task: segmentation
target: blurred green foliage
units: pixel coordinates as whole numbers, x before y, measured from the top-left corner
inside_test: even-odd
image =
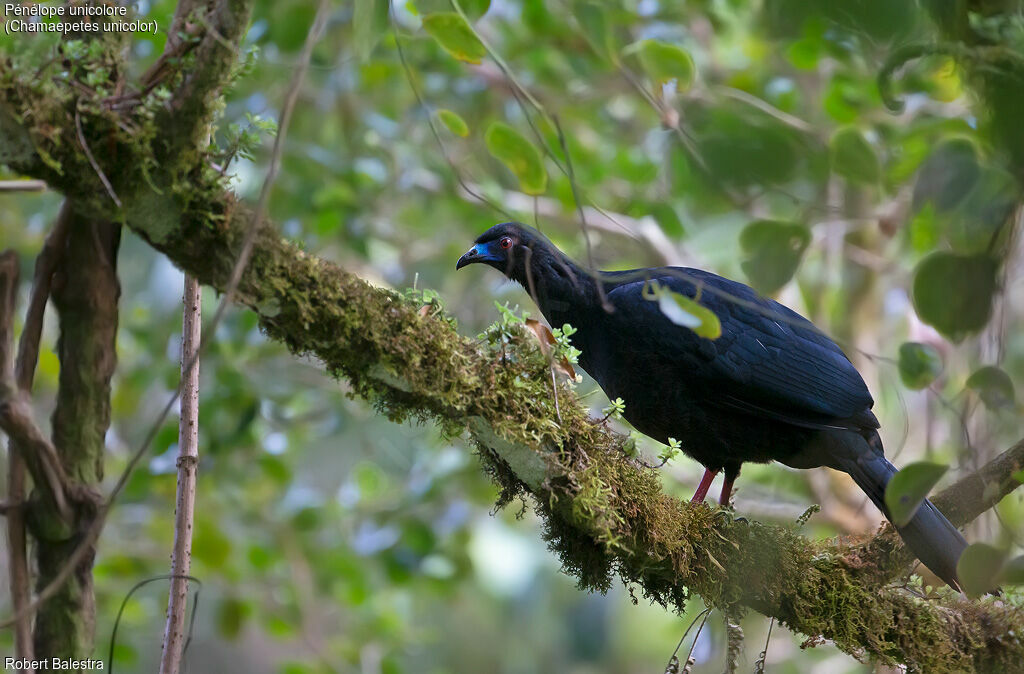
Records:
[[[454,261],[486,226],[512,217],[537,225],[569,253],[604,269],[686,262],[743,280],[809,316],[839,341],[870,382],[890,456],[975,467],[1017,438],[1021,410],[1013,392],[1024,371],[1019,242],[1014,236],[1022,171],[1003,135],[1005,123],[968,92],[965,74],[950,55],[934,54],[906,64],[895,83],[905,111],[895,116],[885,108],[875,79],[887,56],[902,45],[944,40],[923,3],[912,0],[724,0],[677,3],[660,0],[507,0],[463,2],[360,0],[336,3],[304,84],[269,207],[283,235],[381,285],[435,289],[467,333],[477,334],[498,317],[492,298],[530,308],[526,294],[492,274],[454,273]],[[627,588],[603,597],[583,595],[558,570],[529,511],[489,512],[497,495],[464,445],[423,427],[391,425],[345,395],[345,387],[261,336],[251,315],[236,309],[219,328],[202,360],[200,466],[193,573],[205,581],[188,658],[192,671],[301,672],[661,672],[689,618],[633,602]],[[178,380],[180,275],[143,243],[126,234],[119,263],[124,295],[106,475],[115,480]],[[315,2],[259,0],[245,45],[252,65],[231,89],[214,142],[225,152],[238,194],[254,198],[264,175],[275,120],[315,11]],[[104,654],[118,604],[135,581],[166,572],[172,536],[176,427],[173,419],[161,428],[152,454],[134,474],[104,533],[97,562],[98,653]],[[745,516],[791,523],[821,496],[821,480],[777,466],[748,466],[740,482],[736,508]],[[153,671],[167,598],[152,584],[128,601],[114,654],[119,671]],[[0,238],[21,254],[25,279],[59,204],[57,194],[0,198]],[[1002,573],[1006,552],[1024,520],[1019,497],[1011,497],[967,534],[998,552],[977,555],[976,588]],[[800,649],[803,637],[776,630],[768,650],[766,672],[863,671],[861,665],[827,647]],[[835,483],[836,493],[808,523],[813,534],[847,531],[850,518],[870,528],[847,484]],[[697,645],[695,672],[718,671],[726,654],[722,620],[713,616]],[[49,325],[36,385],[40,419],[51,409],[58,374]],[[136,77],[159,56],[166,35],[137,34],[129,43]],[[2,35],[0,48],[49,55],[57,44],[54,36]],[[701,470],[681,458],[664,469],[671,490],[687,497]],[[762,649],[768,621],[752,614],[743,621],[748,662]],[[169,26],[174,2],[153,0],[139,9],[162,28]],[[1012,50],[1023,43],[1020,23],[986,26]],[[588,380],[580,388],[597,415],[607,402]],[[642,454],[675,454],[640,438]],[[998,22],[999,13],[977,11],[976,21]],[[588,247],[576,206],[586,206]],[[203,302],[209,316],[217,299],[207,290]]]

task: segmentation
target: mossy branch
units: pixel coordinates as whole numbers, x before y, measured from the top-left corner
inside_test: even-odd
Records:
[[[845,652],[930,672],[1010,671],[1024,661],[1024,614],[994,598],[973,602],[945,590],[926,600],[907,589],[881,583],[860,550],[837,540],[811,541],[786,528],[733,520],[729,512],[689,504],[662,493],[658,474],[627,457],[625,438],[592,419],[567,387],[559,391],[560,413],[556,412],[547,363],[526,335],[515,334],[502,353],[460,336],[446,320],[421,313],[399,295],[376,287],[282,239],[268,222],[256,230],[252,259],[236,291],[236,300],[256,311],[263,330],[297,354],[315,355],[332,375],[349,379],[355,392],[393,420],[431,419],[452,435],[468,428],[479,448],[483,466],[502,487],[505,500],[525,491],[534,496],[552,549],[584,588],[605,590],[617,575],[653,600],[680,611],[694,594],[734,615],[743,607],[752,608],[802,633],[831,639]],[[67,97],[50,89],[49,78],[32,82],[0,64],[0,159],[74,197],[81,208],[93,218],[121,220],[200,282],[224,289],[252,217],[200,158],[191,167],[159,166],[143,177],[144,166],[151,163],[150,146],[116,134],[100,120],[86,126],[90,134],[109,134],[97,159],[111,177],[124,206],[116,210],[75,143],[67,143]]]

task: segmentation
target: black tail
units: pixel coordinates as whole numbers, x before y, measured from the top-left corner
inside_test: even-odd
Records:
[[[957,563],[967,543],[961,534],[952,524],[929,500],[925,500],[909,523],[902,527],[896,527],[897,531],[916,556],[935,574],[955,589],[962,590],[956,572]],[[842,452],[837,461],[839,467],[850,475],[858,485],[887,518],[891,517],[884,501],[885,488],[892,476],[898,471],[880,452],[868,447],[854,453]]]

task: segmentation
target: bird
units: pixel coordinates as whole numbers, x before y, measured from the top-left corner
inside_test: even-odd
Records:
[[[889,520],[893,520],[884,499],[886,486],[897,470],[885,457],[872,397],[860,373],[838,345],[798,313],[742,283],[696,268],[663,267],[613,271],[591,271],[574,262],[538,230],[515,221],[489,227],[456,262],[456,270],[475,264],[488,265],[524,287],[551,326],[572,325],[571,344],[581,352],[577,364],[595,380],[611,401],[621,397],[625,408],[622,416],[638,431],[666,445],[674,438],[684,453],[706,468],[692,501],[703,502],[716,474],[725,472],[719,503],[726,507],[743,462],[777,462],[798,469],[827,467],[847,473]],[[920,561],[955,590],[962,591],[955,567],[967,543],[959,530],[926,498],[908,523],[894,527]],[[721,326],[721,335],[712,340],[670,320],[651,298],[655,285],[690,298],[715,314]]]

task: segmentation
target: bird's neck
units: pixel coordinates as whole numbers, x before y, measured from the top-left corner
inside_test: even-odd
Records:
[[[567,323],[580,328],[580,323],[593,308],[600,306],[595,273],[578,265],[559,251],[533,251],[525,263],[513,273],[513,279],[520,283],[532,297],[547,320],[555,328]]]

